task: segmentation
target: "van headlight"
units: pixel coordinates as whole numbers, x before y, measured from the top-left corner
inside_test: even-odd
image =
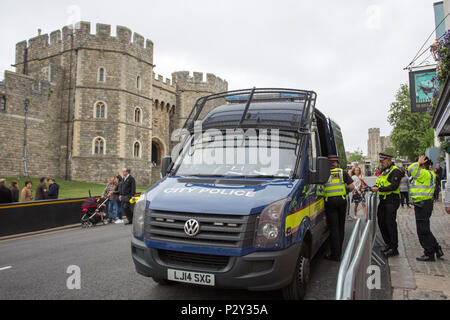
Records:
[[[265,207],[260,215],[259,220],[257,231],[255,239],[255,247],[260,248],[274,248],[279,247],[282,234],[281,225],[284,209],[290,198],[286,198],[281,200],[274,202]]]
[[[135,203],[133,217],[133,235],[137,238],[141,238],[143,237],[144,229],[144,222],[146,207],[146,195],[144,192],[139,198],[137,202]]]

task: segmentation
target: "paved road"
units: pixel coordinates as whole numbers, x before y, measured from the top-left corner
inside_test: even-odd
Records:
[[[104,299],[108,300],[121,299],[196,299],[200,300],[213,299],[229,299],[238,300],[255,299],[259,300],[270,299],[281,299],[280,292],[251,292],[240,290],[222,290],[189,286],[181,284],[160,286],[151,279],[140,276],[135,271],[130,252],[131,227],[122,225],[108,225],[91,229],[78,229],[37,236],[23,239],[0,242],[0,299]],[[333,299],[335,294],[336,278],[340,264],[322,259],[326,248],[323,248],[312,262],[312,276],[307,299]],[[81,290],[67,290],[66,283],[68,277],[67,268],[72,265],[80,266],[81,272]],[[374,291],[374,297],[390,299],[390,286],[386,277],[387,271],[382,269],[383,289]],[[346,234],[348,239],[354,223],[349,220],[346,227]]]

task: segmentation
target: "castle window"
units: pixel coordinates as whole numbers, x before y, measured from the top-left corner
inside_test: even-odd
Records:
[[[95,154],[100,155],[105,154],[106,150],[105,149],[105,142],[104,138],[100,137],[95,137],[93,143],[93,154]]]
[[[0,99],[0,111],[6,111],[6,99],[3,95]]]
[[[141,123],[142,121],[142,111],[138,106],[136,109],[135,107],[134,120],[137,123]]]
[[[133,157],[136,158],[140,158],[141,156],[141,146],[140,142],[136,141],[134,144],[133,151]]]
[[[141,87],[141,77],[139,76],[137,76],[137,79],[136,83],[137,89],[139,89],[140,91]]]
[[[53,82],[54,78],[54,67],[52,63],[50,63],[49,66],[49,77],[48,81],[51,82]]]
[[[98,119],[102,119],[106,118],[106,104],[103,102],[97,102],[95,105],[94,113],[94,117]]]
[[[98,74],[98,82],[105,82],[105,68],[101,67],[100,69],[99,67]]]

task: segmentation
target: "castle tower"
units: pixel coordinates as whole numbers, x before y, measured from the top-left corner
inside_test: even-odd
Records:
[[[19,43],[16,47],[16,70],[34,78],[40,79],[51,76],[56,65],[62,70],[62,88],[64,97],[61,102],[61,120],[60,149],[62,150],[60,168],[61,175],[74,180],[103,182],[108,177],[119,173],[122,167],[129,167],[135,169],[134,174],[141,177],[140,184],[149,184],[151,175],[152,101],[153,43],[125,27],[117,27],[116,37],[111,37],[111,25],[96,24],[96,34],[91,34],[91,26],[89,22],[79,22],[74,29],[66,27],[50,34],[50,43],[48,35],[41,35],[29,41],[28,46],[26,42]]]
[[[376,163],[378,159],[378,153],[381,152],[380,132],[380,128],[369,128],[368,133],[369,138],[368,141],[368,158]]]
[[[199,72],[194,72],[192,77],[190,76],[188,71],[179,71],[172,74],[173,83],[176,84],[177,92],[177,104],[178,108],[175,123],[176,128],[182,128],[196,102],[200,97],[217,93],[228,91],[228,83],[213,74],[207,73],[206,76],[206,81],[203,80],[203,73]],[[202,114],[204,115],[211,110],[215,105],[207,105]]]
[[[116,36],[111,36],[111,25],[97,24],[95,33],[91,33],[91,23],[80,22],[74,28],[69,26],[16,44],[16,72],[6,72],[5,81],[0,82],[0,98],[3,106],[0,112],[0,147],[4,156],[0,176],[20,176],[24,174],[23,156],[24,150],[28,151],[28,160],[29,175],[34,177],[45,176],[61,177],[72,180],[104,183],[107,178],[120,173],[123,167],[130,167],[139,185],[149,186],[158,180],[162,156],[170,155],[171,149],[176,142],[171,141],[172,132],[183,126],[197,99],[206,95],[227,91],[228,83],[212,74],[207,74],[205,81],[202,73],[196,72],[191,76],[185,71],[173,73],[171,81],[153,73],[153,43],[125,27],[117,26]],[[31,101],[28,113],[24,115],[24,99]],[[205,107],[205,113],[211,109],[213,105]],[[27,121],[27,132],[22,128]],[[26,142],[26,149],[21,142]]]

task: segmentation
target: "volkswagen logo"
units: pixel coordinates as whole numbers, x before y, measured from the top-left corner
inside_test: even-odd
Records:
[[[189,236],[192,237],[196,236],[199,232],[200,230],[200,226],[198,221],[194,219],[190,219],[185,223],[184,228],[185,233]]]

